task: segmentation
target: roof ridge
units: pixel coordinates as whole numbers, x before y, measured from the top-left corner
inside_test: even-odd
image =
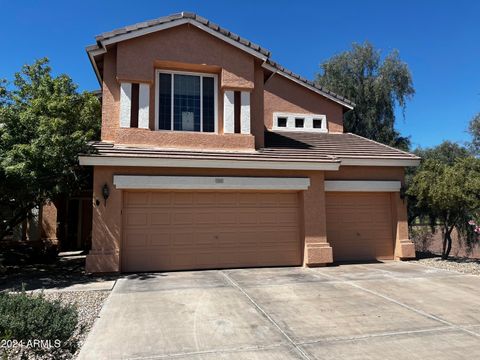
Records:
[[[170,22],[186,19],[192,20],[215,31],[256,51],[269,58],[271,54],[269,50],[228,30],[193,12],[182,11],[182,12],[172,14],[122,27],[106,32],[100,34],[95,37],[97,43],[114,37],[136,31]]]

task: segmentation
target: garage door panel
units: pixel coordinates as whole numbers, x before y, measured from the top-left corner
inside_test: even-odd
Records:
[[[173,202],[171,203],[174,205],[193,205],[194,201],[194,195],[195,194],[191,193],[177,192],[179,193],[172,193]]]
[[[343,261],[366,260],[393,258],[393,240],[390,197],[390,193],[353,193],[326,193],[327,238],[333,250],[334,261]]]
[[[149,194],[146,192],[128,192],[130,193],[125,193],[125,201],[131,206],[129,207],[147,205],[149,202]]]
[[[134,226],[147,225],[149,221],[148,218],[149,217],[147,213],[139,213],[131,212],[133,213],[128,213],[126,216],[126,222],[127,226]]]
[[[172,198],[171,200],[172,194],[170,193],[154,192],[150,192],[146,194],[148,194],[149,200],[148,204],[151,205],[163,205],[167,206],[171,205]]]
[[[138,232],[132,231],[125,235],[125,243],[126,247],[131,248],[139,247],[140,248],[147,246],[149,242],[148,239],[148,234],[142,233],[144,232]]]
[[[301,253],[299,232],[298,193],[224,192],[159,192],[124,192],[124,241],[122,270],[127,271],[143,271],[197,269],[252,266],[301,265]]]
[[[172,224],[171,223],[171,215],[169,212],[165,211],[154,211],[150,212],[150,223],[152,226],[159,225],[159,226]]]

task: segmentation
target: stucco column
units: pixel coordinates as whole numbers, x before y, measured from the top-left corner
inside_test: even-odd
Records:
[[[324,180],[324,172],[317,172],[310,175],[310,179],[311,183],[309,189],[303,192],[304,228],[305,243],[304,258],[304,266],[319,266],[333,262],[332,249],[327,241],[326,226],[326,222]]]
[[[113,175],[111,169],[104,167],[94,167],[93,199],[92,248],[86,259],[86,271],[98,273],[107,272],[116,272],[120,271],[120,253],[122,214],[122,192],[113,186]],[[106,183],[109,190],[109,196],[106,203],[102,195],[102,189]]]
[[[391,193],[391,201],[393,209],[393,214],[395,233],[395,259],[404,259],[415,258],[415,247],[412,241],[409,239],[406,200],[402,200],[400,197],[400,193],[396,192]]]

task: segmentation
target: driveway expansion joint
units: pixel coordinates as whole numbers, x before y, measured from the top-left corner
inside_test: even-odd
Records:
[[[197,351],[178,353],[165,354],[161,355],[157,355],[134,357],[129,357],[128,360],[145,360],[166,359],[182,357],[188,356],[201,355],[233,353],[245,351],[253,351],[266,350],[278,348],[285,345],[284,343],[277,343],[279,344],[274,344],[262,346],[247,346],[234,348],[216,349]]]
[[[223,271],[219,271],[230,283],[234,287],[240,291],[254,306],[275,328],[279,331],[282,335],[298,352],[304,359],[309,360],[311,359],[305,351],[285,332],[275,321],[256,301],[236,282],[226,273]]]
[[[463,327],[459,325],[454,324],[448,321],[437,316],[431,314],[422,310],[417,309],[392,298],[386,295],[384,295],[378,292],[364,287],[356,283],[359,280],[345,280],[340,282],[342,282],[363,291],[382,298],[386,300],[394,303],[406,309],[414,312],[420,315],[431,319],[435,321],[440,322],[446,325],[452,329],[460,330],[476,337],[480,337],[480,335]],[[333,275],[322,274],[330,278],[337,280]]]
[[[363,340],[373,338],[385,337],[401,335],[418,334],[422,333],[437,332],[448,331],[455,330],[455,328],[450,326],[442,326],[444,327],[439,327],[416,330],[395,331],[382,333],[376,333],[361,335],[356,335],[340,337],[330,337],[313,340],[298,342],[297,345],[304,345],[324,343],[341,342],[353,341],[358,340]]]

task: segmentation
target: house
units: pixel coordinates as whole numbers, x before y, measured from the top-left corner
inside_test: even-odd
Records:
[[[406,207],[403,197],[404,167],[418,165],[419,157],[343,131],[343,115],[355,106],[352,102],[289,71],[272,60],[269,51],[195,14],[184,12],[105,33],[96,37],[96,44],[86,50],[102,88],[102,140],[95,144],[97,154],[80,156],[80,164],[94,167],[92,248],[87,257],[86,267],[89,272],[126,272],[270,266],[321,266],[337,261],[413,258],[415,254],[413,243],[408,239]]]

